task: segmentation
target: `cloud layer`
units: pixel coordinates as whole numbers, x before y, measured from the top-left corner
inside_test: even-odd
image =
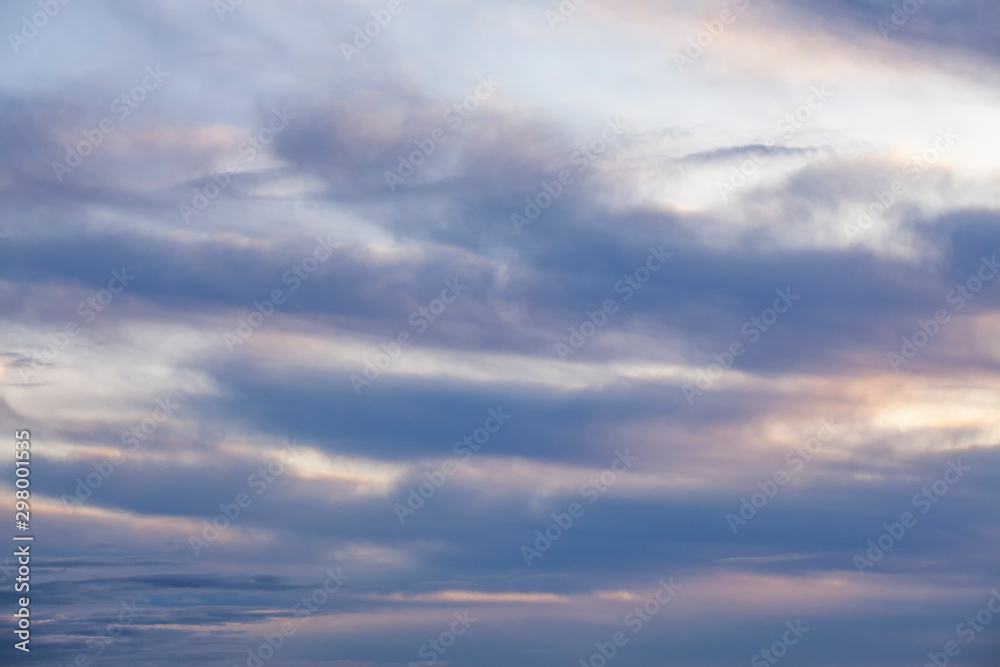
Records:
[[[0,75],[0,296],[0,377],[4,423],[33,433],[33,658],[46,664],[241,665],[596,665],[718,667],[739,663],[890,667],[925,663],[953,640],[963,664],[984,664],[1000,655],[991,600],[999,584],[995,509],[1000,447],[1000,226],[996,8],[986,2],[874,2],[570,3],[260,3],[146,2],[61,5],[37,28],[37,3],[7,3],[0,12],[10,43]],[[13,557],[0,560],[0,602],[15,607]],[[4,495],[13,496],[14,460],[2,461]],[[3,664],[25,658],[7,639],[0,647]]]

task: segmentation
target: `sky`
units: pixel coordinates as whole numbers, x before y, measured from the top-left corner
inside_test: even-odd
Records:
[[[15,648],[16,543],[0,551],[0,664],[175,667],[652,666],[985,667],[1000,658],[1000,525],[996,522],[1000,471],[1000,8],[993,0],[488,1],[12,0],[0,6],[0,298],[0,414],[14,452],[15,430],[31,432],[31,652]],[[15,460],[0,459],[0,492],[13,515]]]

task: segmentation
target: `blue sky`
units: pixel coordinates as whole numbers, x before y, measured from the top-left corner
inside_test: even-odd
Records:
[[[16,2],[0,7],[6,42],[0,74],[0,348],[0,412],[8,428],[32,431],[35,541],[32,656],[0,643],[3,664],[378,666],[732,666],[903,667],[947,658],[951,664],[992,665],[1000,653],[997,507],[1000,376],[1000,132],[1000,7],[986,0],[655,2],[412,2],[114,1]],[[0,602],[14,609],[13,574],[0,558]],[[13,459],[4,461],[0,493],[13,498]]]

